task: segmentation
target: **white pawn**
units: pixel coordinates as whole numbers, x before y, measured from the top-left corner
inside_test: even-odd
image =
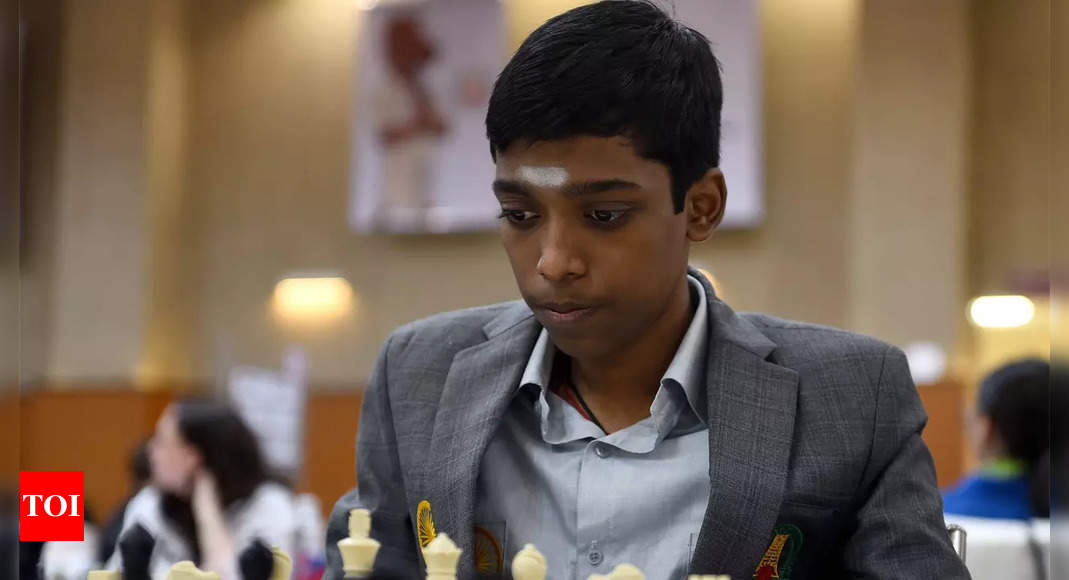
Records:
[[[168,573],[166,580],[220,580],[220,576],[218,573],[199,570],[191,561],[180,561],[172,566]]]
[[[547,561],[543,554],[532,544],[526,544],[523,549],[516,554],[512,561],[511,568],[513,580],[545,580],[547,568]]]
[[[273,565],[270,580],[290,580],[292,573],[292,561],[289,555],[278,546],[273,546],[271,549],[273,560]]]
[[[438,533],[434,539],[424,548],[423,555],[427,565],[427,580],[457,580],[457,567],[462,551],[445,533]]]
[[[371,525],[371,519],[370,512],[365,509],[355,509],[350,511],[349,518],[349,537],[343,539],[338,542],[338,546],[343,562],[343,570],[346,577],[360,578],[368,576],[372,571],[376,555],[381,543],[369,537]]]
[[[645,580],[645,576],[641,570],[635,566],[630,564],[620,564],[613,569],[608,575],[590,575],[587,580]]]
[[[645,577],[643,573],[640,569],[633,565],[624,563],[615,567],[609,576],[613,580],[645,580]]]

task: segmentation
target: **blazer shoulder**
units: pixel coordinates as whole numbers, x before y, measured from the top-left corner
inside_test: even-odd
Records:
[[[865,371],[874,384],[878,379],[887,358],[905,358],[900,349],[888,343],[870,336],[828,326],[784,319],[760,313],[748,313],[741,315],[777,345],[773,357],[777,363],[802,372],[816,369],[827,370],[851,368]]]
[[[522,301],[517,300],[440,313],[402,325],[392,332],[387,340],[388,357],[416,356],[427,363],[441,357],[448,363],[457,352],[488,339],[487,332],[501,326],[508,326],[522,322],[531,316],[530,311]]]

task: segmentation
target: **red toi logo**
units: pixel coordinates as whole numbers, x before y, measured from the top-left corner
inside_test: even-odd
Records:
[[[84,471],[21,471],[20,476],[20,541],[84,541]]]

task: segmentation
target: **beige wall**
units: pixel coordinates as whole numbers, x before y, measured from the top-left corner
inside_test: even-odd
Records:
[[[50,300],[45,306],[50,315],[44,364],[47,377],[57,380],[106,380],[129,377],[142,345],[141,320],[147,279],[142,265],[147,248],[144,219],[145,165],[144,143],[146,132],[144,117],[148,46],[146,6],[141,0],[117,0],[106,5],[94,2],[70,2],[65,4],[58,105],[54,186]]]
[[[41,293],[57,295],[41,316],[52,317],[51,375],[136,377],[143,383],[209,380],[221,365],[240,363],[276,365],[286,344],[305,343],[314,384],[356,386],[367,376],[383,337],[401,323],[438,311],[514,298],[514,283],[494,234],[401,237],[355,235],[346,227],[353,64],[359,26],[351,0],[184,2],[155,1],[137,5],[105,35],[93,24],[114,11],[94,2],[66,8],[81,24],[67,25],[56,127],[61,170],[55,178],[54,271]],[[908,11],[892,0],[762,1],[767,220],[756,230],[722,232],[694,250],[694,261],[713,270],[735,306],[871,332],[901,344],[926,338],[952,346],[965,296],[972,292],[964,277],[971,260],[965,245],[969,203],[992,203],[993,189],[968,191],[969,143],[971,94],[971,8],[967,1],[911,2]],[[270,293],[279,277],[305,271],[335,271],[349,278],[359,298],[354,314],[329,326],[296,328],[282,325],[269,312]],[[579,2],[508,0],[505,17],[513,46],[545,18]],[[86,106],[100,105],[102,118],[86,116]],[[107,83],[122,85],[98,104]],[[114,132],[98,129],[105,118]]]
[[[19,290],[18,277],[20,217],[18,187],[19,147],[18,143],[19,111],[19,70],[18,7],[7,3],[0,7],[0,92],[0,182],[0,406],[17,383],[18,359],[18,336]],[[3,468],[8,466],[0,460],[0,477],[7,475]],[[0,425],[0,433],[6,435],[10,432]]]
[[[853,140],[853,175],[850,204],[849,267],[850,328],[902,345],[915,340],[935,341],[948,351],[955,349],[963,319],[962,303],[966,300],[968,135],[970,116],[970,56],[969,13],[967,0],[886,0],[865,2],[861,30]]]
[[[1052,194],[1048,223],[1050,227],[1050,256],[1053,276],[1056,282],[1052,290],[1052,355],[1062,366],[1069,364],[1069,228],[1063,227],[1065,216],[1069,215],[1069,115],[1069,2],[1059,1],[1053,4],[1052,16],[1052,160]]]
[[[145,267],[147,288],[145,314],[142,324],[144,335],[135,376],[139,384],[190,383],[192,368],[189,346],[192,340],[189,322],[197,316],[197,296],[194,291],[198,274],[189,238],[191,223],[188,156],[189,149],[190,45],[187,1],[183,0],[151,0],[149,14],[149,38],[146,122],[147,185],[145,199],[146,221],[149,233]]]
[[[1046,270],[1049,264],[1047,254],[1048,224],[1050,96],[1051,92],[1050,3],[1045,0],[1027,2],[977,2],[974,24],[976,37],[975,98],[976,106],[973,129],[974,158],[970,204],[973,215],[970,241],[973,250],[970,273],[971,284],[977,293],[1004,293],[1011,290],[1013,274],[1033,275]]]

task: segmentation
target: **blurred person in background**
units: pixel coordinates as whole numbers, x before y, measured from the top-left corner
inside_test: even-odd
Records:
[[[970,431],[981,467],[944,493],[944,511],[949,514],[990,518],[1024,519],[1049,517],[1050,505],[1049,489],[1050,463],[1049,447],[1050,391],[1050,365],[1042,360],[1024,360],[1011,363],[997,369],[981,382],[976,413]]]
[[[146,440],[137,446],[131,454],[128,465],[131,478],[131,492],[120,507],[116,509],[101,531],[100,542],[98,549],[98,560],[102,562],[107,560],[114,551],[122,528],[126,509],[130,502],[151,480],[151,466],[148,451],[149,442]]]
[[[238,555],[256,540],[292,553],[295,529],[291,491],[269,478],[257,441],[252,431],[231,407],[211,400],[191,398],[171,404],[161,416],[149,445],[152,481],[128,503],[123,520],[123,534],[140,524],[155,540],[149,566],[153,578],[164,578],[171,566],[180,561],[191,560],[204,570],[218,572],[224,580],[239,579]],[[108,568],[120,567],[119,550],[112,555]]]

